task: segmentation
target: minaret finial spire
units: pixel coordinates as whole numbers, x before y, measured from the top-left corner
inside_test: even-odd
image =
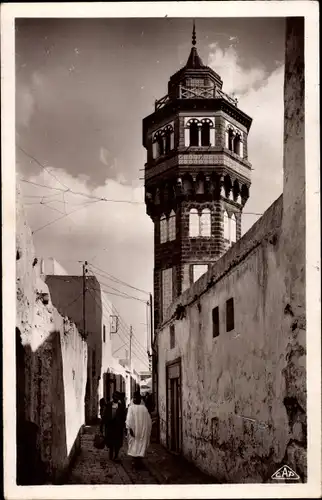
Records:
[[[192,40],[192,45],[195,46],[196,44],[196,36],[195,25],[195,21],[193,21],[193,25]]]

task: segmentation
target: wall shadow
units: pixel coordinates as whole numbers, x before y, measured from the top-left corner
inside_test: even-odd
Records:
[[[17,455],[16,478],[18,485],[38,485],[48,483],[59,483],[70,458],[67,453],[67,445],[65,416],[66,412],[63,373],[63,363],[60,336],[58,331],[52,332],[36,351],[32,351],[29,345],[23,346],[21,342],[20,331],[16,327],[16,397]]]

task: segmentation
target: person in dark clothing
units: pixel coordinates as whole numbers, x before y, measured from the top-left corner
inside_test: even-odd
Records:
[[[119,401],[119,396],[117,393],[113,393],[113,400],[106,404],[104,411],[103,418],[104,427],[105,431],[105,439],[106,445],[109,449],[109,456],[110,460],[117,461],[118,459],[118,453],[122,446],[123,442],[124,431],[125,423],[125,414],[123,405]]]
[[[106,406],[106,402],[104,398],[101,398],[99,402],[100,410],[100,430],[101,434],[103,434],[104,426],[103,418],[105,406]]]
[[[146,407],[151,415],[154,410],[154,407],[153,398],[152,394],[148,393],[147,393],[144,400]]]

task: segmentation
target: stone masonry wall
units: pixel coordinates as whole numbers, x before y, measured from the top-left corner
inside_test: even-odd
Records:
[[[287,21],[284,99],[285,108],[284,133],[284,184],[283,197],[279,198],[252,227],[223,257],[170,307],[165,323],[158,333],[159,371],[159,401],[161,440],[166,444],[166,403],[165,382],[166,364],[180,357],[182,366],[182,396],[183,454],[222,482],[271,482],[271,475],[282,465],[287,465],[297,472],[303,482],[307,480],[306,451],[306,358],[305,305],[305,191],[304,146],[304,62],[303,43],[304,20],[295,18]],[[226,327],[226,300],[234,298],[234,328],[229,332]],[[219,306],[219,336],[213,338],[212,309]],[[170,350],[169,327],[172,322],[175,326],[176,346]]]
[[[87,349],[74,324],[59,315],[51,302],[48,287],[41,279],[39,265],[35,256],[31,233],[25,218],[19,187],[17,193],[16,224],[16,286],[17,292],[16,325],[17,425],[17,484],[40,484],[59,481],[72,457],[79,440],[78,434],[84,422],[84,400],[86,379]]]

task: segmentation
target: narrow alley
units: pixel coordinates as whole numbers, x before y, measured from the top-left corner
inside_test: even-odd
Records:
[[[306,267],[321,269],[317,259],[309,267],[306,255],[307,221],[306,194],[306,150],[305,67],[306,19],[295,14],[290,18],[244,19],[239,28],[237,20],[207,19],[136,16],[94,19],[91,12],[88,18],[15,18],[15,45],[17,92],[16,169],[15,218],[15,240],[6,252],[5,265],[9,283],[15,279],[15,296],[9,286],[3,310],[13,325],[5,332],[6,390],[5,435],[7,499],[29,498],[22,488],[50,486],[75,485],[67,488],[70,500],[78,485],[89,485],[91,498],[96,485],[126,485],[130,496],[136,485],[221,485],[230,494],[230,486],[242,485],[236,496],[248,492],[248,485],[278,486],[285,483],[310,487],[313,479],[307,453],[313,431],[307,397],[310,361],[307,355],[307,333]],[[218,488],[183,488],[190,496]],[[28,126],[21,100],[35,115]],[[310,284],[310,304],[318,303]],[[227,40],[220,45],[218,35],[227,32]],[[14,216],[14,206],[8,205],[9,220]],[[7,172],[15,166],[8,161]],[[313,181],[310,193],[317,189]]]
[[[109,460],[107,448],[100,450],[95,448],[93,444],[94,436],[98,429],[98,426],[85,426],[81,439],[81,449],[79,455],[76,457],[67,479],[66,484],[214,484],[214,479],[204,474],[191,464],[179,456],[173,455],[165,450],[160,444],[152,443],[147,451],[147,455],[143,462],[142,469],[137,471],[132,468],[131,459],[126,453],[126,439],[120,454],[120,461],[116,463]]]

